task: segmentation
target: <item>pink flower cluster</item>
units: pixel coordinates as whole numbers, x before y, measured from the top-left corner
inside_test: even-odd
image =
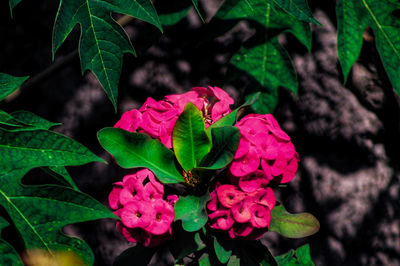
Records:
[[[141,243],[145,246],[155,246],[170,238],[171,233],[171,224],[174,219],[174,212],[173,205],[179,198],[175,195],[171,195],[167,197],[167,201],[163,199],[164,191],[163,185],[156,180],[154,175],[149,169],[142,169],[124,177],[122,182],[116,182],[109,196],[109,203],[115,214],[121,218],[117,223],[117,229],[128,241],[136,243]]]
[[[141,108],[128,111],[123,114],[120,120],[113,126],[133,132],[135,131],[147,134],[161,141],[167,148],[172,148],[172,134],[175,123],[179,116],[183,111],[188,102],[195,104],[198,109],[203,112],[205,122],[207,127],[224,116],[231,112],[229,105],[233,104],[233,100],[226,92],[219,88],[209,86],[208,88],[200,87],[191,88],[192,90],[183,94],[168,95],[162,101],[156,101],[152,98],[148,98]]]
[[[270,114],[263,115],[255,114],[249,114],[239,121],[235,126],[240,130],[241,136],[240,143],[230,168],[231,175],[241,178],[249,175],[254,172],[261,167],[265,176],[264,178],[268,180],[275,180],[281,183],[286,183],[292,180],[297,170],[299,157],[289,137],[280,127],[274,117]]]
[[[216,229],[227,230],[231,238],[240,237],[245,237],[249,239],[258,239],[261,235],[267,231],[271,218],[271,211],[274,207],[276,202],[273,190],[269,187],[264,187],[260,184],[258,188],[247,189],[247,186],[242,187],[235,185],[228,184],[220,185],[218,184],[213,192],[211,192],[211,198],[207,205],[207,209],[209,210],[210,226],[211,228]]]

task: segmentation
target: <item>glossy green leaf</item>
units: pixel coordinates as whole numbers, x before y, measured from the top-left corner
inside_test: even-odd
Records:
[[[118,218],[110,211],[100,203],[84,193],[65,187],[53,185],[29,186],[23,185],[19,182],[23,176],[29,169],[13,169],[5,173],[0,174],[0,204],[4,207],[20,234],[24,242],[27,249],[42,249],[52,254],[53,251],[67,250],[71,251],[78,255],[87,263],[92,265],[93,261],[93,255],[86,243],[79,239],[71,237],[62,232],[62,228],[69,224],[105,218]]]
[[[179,117],[176,122],[173,130],[172,139],[175,154],[178,161],[185,171],[194,169],[202,160],[206,154],[210,151],[211,145],[210,141],[205,132],[205,123],[201,112],[194,104],[189,102],[185,107],[184,112]]]
[[[214,250],[217,257],[220,262],[224,264],[228,262],[232,254],[233,250],[233,244],[229,242],[233,242],[232,239],[227,240],[215,237],[213,242],[214,246]]]
[[[313,23],[318,25],[322,25],[314,18],[313,17],[308,5],[307,0],[267,0],[274,5],[278,6],[286,12],[296,18],[305,22]]]
[[[133,133],[117,128],[104,128],[98,132],[98,139],[103,148],[109,152],[120,166],[124,168],[129,168],[144,167],[150,169],[159,179],[162,183],[175,183],[184,182],[184,178],[177,169],[175,163],[175,158],[173,152],[167,148],[159,141],[152,138],[145,134],[137,133]]]
[[[111,14],[113,12],[129,15],[152,24],[162,30],[158,16],[150,0],[61,0],[55,21],[53,37],[53,55],[65,40],[76,24],[80,24],[81,30],[81,36],[79,44],[79,51],[82,71],[91,70],[98,79],[105,90],[115,109],[116,107],[118,92],[118,84],[121,71],[123,54],[128,53],[135,54],[129,39],[123,29],[112,19]]]
[[[6,172],[12,169],[23,168],[30,168],[44,166],[53,166],[80,165],[96,161],[103,161],[81,144],[65,136],[55,132],[45,130],[23,131],[14,132],[0,128],[0,172]]]
[[[278,98],[278,91],[276,90],[272,90],[269,92],[261,92],[263,93],[258,92],[256,93],[260,93],[260,95],[258,101],[252,105],[252,109],[256,111],[256,113],[262,114],[266,114],[271,113],[273,112],[276,106]],[[246,98],[254,95],[254,93],[249,93],[251,94],[246,95]]]
[[[1,101],[11,94],[20,87],[25,80],[29,78],[30,77],[15,77],[7,74],[1,73],[0,74],[0,101]],[[11,7],[11,3],[10,1],[10,5]]]
[[[315,265],[312,260],[310,253],[310,248],[308,244],[307,244],[298,248],[296,251],[292,250],[286,253],[279,256],[275,257],[275,259],[278,263],[279,266],[313,266]]]
[[[363,33],[367,26],[371,27],[375,36],[377,48],[386,71],[396,92],[400,95],[400,19],[394,16],[393,12],[400,9],[400,2],[396,0],[387,0],[383,1],[377,0],[338,0],[336,10],[338,25],[338,55],[345,79],[346,80],[353,65],[359,56],[362,47],[363,37]]]
[[[235,124],[238,118],[239,112],[248,107],[252,105],[258,100],[261,93],[256,93],[254,94],[253,94],[249,97],[247,97],[246,102],[227,115],[218,120],[214,123],[209,126],[206,130],[206,132],[209,138],[212,138],[211,133],[212,129],[218,127],[227,126],[231,126]]]
[[[206,204],[210,197],[209,193],[207,193],[200,197],[195,196],[191,195],[184,197],[179,197],[179,199],[176,203],[174,208],[175,214],[175,221],[182,220],[182,225],[183,229],[189,232],[194,232],[200,230],[206,223],[208,219],[207,213],[205,207],[206,209]]]
[[[207,155],[201,163],[199,169],[207,169],[214,170],[223,168],[229,164],[233,159],[239,144],[240,138],[240,132],[238,128],[231,126],[224,126],[222,127],[217,127],[212,129],[212,139],[213,143],[211,151]]]
[[[280,234],[286,237],[293,238],[301,238],[309,236],[314,234],[319,231],[320,225],[317,219],[312,215],[308,213],[304,213],[294,214],[288,213],[282,205],[280,205],[273,208],[271,212],[271,220],[269,230]]]
[[[171,241],[169,245],[169,248],[176,261],[177,262],[189,255],[200,250],[205,249],[206,245],[202,240],[199,232],[194,233],[192,232],[187,232],[183,230],[177,231],[174,232],[172,243]]]
[[[72,178],[69,174],[65,167],[59,166],[52,166],[48,167],[42,167],[41,169],[53,177],[62,184],[66,186],[68,186],[74,189],[78,190],[78,188]]]
[[[21,260],[17,252],[12,245],[11,245],[6,241],[0,237],[0,265],[5,265],[22,266],[24,265]],[[0,215],[0,233],[1,235],[3,229],[9,225],[8,221],[7,221],[2,217]]]

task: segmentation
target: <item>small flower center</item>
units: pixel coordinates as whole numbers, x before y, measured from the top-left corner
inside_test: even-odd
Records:
[[[136,216],[139,218],[143,215],[139,212],[136,212]]]
[[[160,221],[161,219],[161,213],[157,213],[156,218],[157,221]]]

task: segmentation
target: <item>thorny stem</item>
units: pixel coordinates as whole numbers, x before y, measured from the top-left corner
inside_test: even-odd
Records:
[[[48,67],[41,72],[30,79],[26,82],[16,91],[5,99],[5,101],[10,101],[17,97],[20,93],[20,91],[33,86],[37,84],[51,76],[52,74],[68,65],[79,56],[78,49],[74,50],[65,56],[54,62]],[[134,18],[126,14],[117,20],[117,23],[123,27],[127,25]]]

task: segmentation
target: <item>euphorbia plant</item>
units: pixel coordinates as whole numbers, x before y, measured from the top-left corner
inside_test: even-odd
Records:
[[[221,263],[240,263],[244,265],[254,262],[272,264],[277,263],[266,247],[258,241],[267,231],[274,231],[288,237],[297,238],[312,235],[319,230],[319,222],[309,213],[291,215],[276,200],[274,192],[281,184],[290,182],[296,174],[299,157],[289,136],[284,132],[271,114],[248,114],[236,122],[243,107],[253,104],[257,95],[233,112],[229,107],[235,102],[226,92],[216,87],[197,87],[186,93],[166,96],[161,102],[149,97],[141,108],[125,112],[113,128],[105,128],[98,133],[99,140],[103,147],[112,154],[116,162],[124,168],[133,168],[132,173],[115,183],[109,197],[110,206],[120,219],[117,223],[117,230],[130,242],[139,243],[134,249],[152,248],[150,252],[157,253],[156,246],[161,245],[160,249],[167,247],[178,263],[198,262],[202,264],[212,264],[215,258]],[[297,259],[292,255],[288,261]]]

